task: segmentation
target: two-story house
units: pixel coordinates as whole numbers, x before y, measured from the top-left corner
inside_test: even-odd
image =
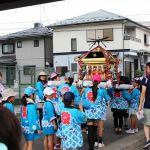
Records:
[[[149,42],[150,29],[147,27],[139,23],[122,16],[103,10],[99,10],[94,12],[93,12],[66,20],[52,24],[49,27],[53,29],[53,45],[54,65],[55,69],[63,74],[66,70],[70,70],[77,73],[78,69],[77,62],[73,59],[84,53],[90,49],[91,45],[92,44],[88,42],[92,40],[90,39],[95,39],[107,37],[107,41],[103,41],[106,46],[105,48],[113,53],[117,57],[120,59],[120,63],[119,67],[123,74],[127,76],[131,79],[135,76],[135,70],[140,69],[146,62],[150,60],[150,40]]]
[[[35,23],[33,28],[6,35],[0,37],[0,71],[1,71],[3,75],[3,79],[4,83],[9,84],[13,84],[14,80],[21,80],[21,83],[28,83],[30,80],[32,72],[34,75],[35,68],[41,70],[42,70],[47,66],[52,67],[53,65],[53,59],[52,52],[53,54],[52,37],[52,31],[46,27],[44,27],[39,23]],[[17,70],[21,70],[19,72],[19,77],[20,75],[21,79],[19,79]]]

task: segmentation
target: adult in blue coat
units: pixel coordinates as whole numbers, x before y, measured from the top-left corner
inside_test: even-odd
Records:
[[[48,85],[46,85],[47,81],[46,76],[47,78],[47,74],[43,71],[42,70],[39,74],[38,79],[36,83],[36,88],[35,86],[36,90],[36,99],[35,99],[37,104],[37,108],[39,111],[39,115],[40,123],[41,125],[41,121],[43,117],[42,110],[42,105],[43,103],[41,102],[44,102],[44,96],[43,92],[44,88]]]

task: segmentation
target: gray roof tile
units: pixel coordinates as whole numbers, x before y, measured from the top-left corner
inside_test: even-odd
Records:
[[[49,25],[51,27],[67,25],[76,24],[88,23],[93,22],[108,21],[119,20],[123,20],[127,18],[107,11],[100,9],[100,10],[89,13],[76,17],[64,20],[53,24]]]
[[[47,28],[48,27],[40,27],[36,28],[33,28],[21,31],[15,33],[11,33],[7,35],[1,36],[0,37],[0,41],[10,39],[24,38],[31,37],[35,37],[47,35],[52,35],[52,30]]]

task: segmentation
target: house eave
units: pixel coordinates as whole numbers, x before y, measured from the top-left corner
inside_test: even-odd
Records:
[[[22,39],[26,39],[37,38],[48,37],[52,37],[52,34],[44,34],[42,35],[37,35],[23,36],[17,36],[5,38],[0,39],[0,42],[9,41],[16,40],[20,39],[18,40]]]
[[[69,24],[55,25],[50,25],[46,27],[51,28],[53,29],[62,27],[73,26],[83,25],[96,24],[103,24],[113,22],[111,23],[122,22],[127,19],[116,19],[114,20],[109,20],[95,21],[88,22],[76,23]]]

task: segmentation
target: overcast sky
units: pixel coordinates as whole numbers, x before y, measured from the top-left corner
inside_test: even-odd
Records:
[[[0,11],[0,35],[3,35],[30,28],[32,28],[34,23],[37,22],[41,22],[44,26],[56,22],[73,17],[74,17],[91,12],[101,9],[121,15],[129,18],[135,21],[150,21],[150,0],[66,0],[58,2],[50,3],[49,3],[27,7],[20,8],[3,11]]]

